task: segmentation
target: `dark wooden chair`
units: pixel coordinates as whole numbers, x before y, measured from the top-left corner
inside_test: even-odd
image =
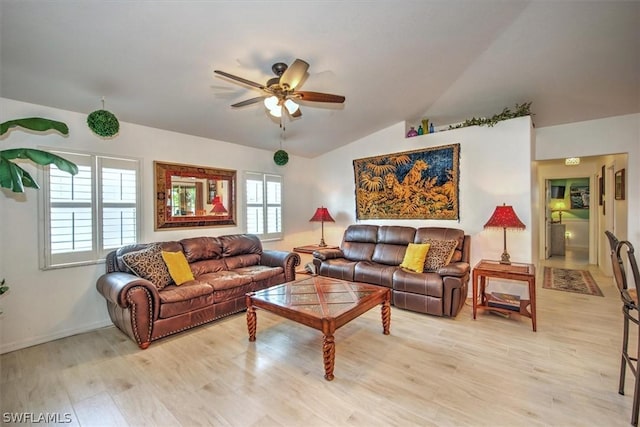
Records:
[[[635,377],[631,423],[634,427],[638,425],[638,417],[640,402],[640,376],[638,372],[638,355],[640,355],[640,314],[637,295],[637,288],[640,284],[640,276],[633,246],[629,241],[619,241],[610,231],[604,232],[609,240],[611,251],[611,259],[614,278],[623,303],[622,311],[624,316],[623,327],[623,336],[619,386],[619,394],[624,395],[624,388],[627,365]],[[638,347],[635,357],[628,354],[629,328],[630,323],[637,325],[639,334]],[[630,289],[626,267],[630,270],[631,275],[635,287]]]

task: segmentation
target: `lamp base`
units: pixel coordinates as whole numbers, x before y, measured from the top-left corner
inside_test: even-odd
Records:
[[[500,264],[504,264],[509,265],[511,264],[510,257],[510,256],[506,251],[504,252],[503,252],[501,257]]]
[[[326,247],[327,245],[322,237],[321,240],[318,246],[321,247]]]

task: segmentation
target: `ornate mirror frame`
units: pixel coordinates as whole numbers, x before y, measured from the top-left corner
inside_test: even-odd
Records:
[[[162,230],[180,228],[230,226],[236,226],[236,171],[199,166],[168,163],[154,161],[155,211],[155,230]]]

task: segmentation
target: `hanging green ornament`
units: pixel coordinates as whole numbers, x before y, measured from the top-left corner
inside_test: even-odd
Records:
[[[289,157],[287,152],[281,149],[274,153],[274,161],[277,165],[282,166],[288,163]]]
[[[114,114],[104,109],[104,97],[102,100],[103,109],[92,112],[87,118],[87,123],[90,129],[97,135],[103,137],[111,137],[117,134],[119,130],[119,123]]]

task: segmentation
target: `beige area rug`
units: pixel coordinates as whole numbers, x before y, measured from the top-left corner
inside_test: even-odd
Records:
[[[602,292],[588,270],[578,270],[548,267],[544,267],[544,277],[543,288],[590,295],[603,296]]]

